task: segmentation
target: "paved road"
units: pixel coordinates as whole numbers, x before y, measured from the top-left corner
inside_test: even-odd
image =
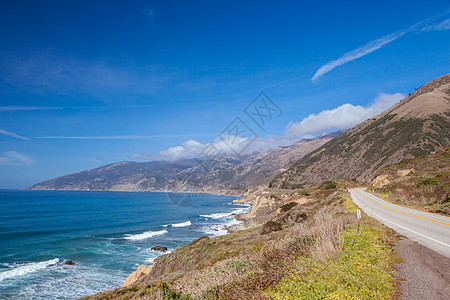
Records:
[[[365,191],[365,189],[360,188],[358,189],[351,189],[350,192],[353,202],[359,207],[368,215],[380,221],[387,226],[417,242],[450,258],[450,217],[443,216],[416,210],[393,204],[385,201]]]

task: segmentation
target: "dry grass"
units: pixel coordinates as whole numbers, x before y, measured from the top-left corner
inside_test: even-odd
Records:
[[[440,213],[446,215],[450,215],[450,147],[436,153],[413,159],[403,161],[399,163],[384,168],[378,171],[378,175],[389,175],[392,180],[387,184],[381,187],[370,186],[373,191],[384,194],[385,198],[389,201],[403,205],[436,213]],[[401,176],[401,170],[415,170],[405,176]]]
[[[289,271],[293,261],[299,256],[307,255],[318,261],[326,261],[342,248],[344,243],[341,239],[341,234],[347,225],[355,221],[353,216],[348,214],[339,205],[323,206],[306,223],[298,223],[280,232],[271,233],[272,238],[263,245],[258,251],[248,252],[238,257],[224,260],[210,268],[190,272],[172,284],[174,289],[190,295],[194,298],[213,299],[263,299],[265,290],[277,284]]]
[[[349,234],[343,234],[356,225],[357,220],[349,201],[344,202],[347,195],[341,190],[336,189],[322,190],[309,188],[310,199],[308,203],[296,205],[281,214],[277,207],[273,212],[273,220],[282,224],[282,230],[261,234],[261,228],[254,228],[215,238],[202,238],[157,260],[155,267],[156,272],[132,286],[132,290],[119,289],[112,292],[95,295],[93,299],[270,299],[269,292],[278,286],[293,274],[309,274],[312,266],[326,267],[330,261],[334,261],[349,243]],[[299,264],[299,258],[308,258],[309,264]]]

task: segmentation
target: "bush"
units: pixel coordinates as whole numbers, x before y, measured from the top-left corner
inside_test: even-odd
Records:
[[[290,202],[286,204],[285,203],[282,207],[281,205],[281,210],[282,212],[286,212],[290,210],[299,203],[294,202]]]
[[[262,227],[261,234],[266,234],[270,232],[277,231],[278,231],[282,230],[282,226],[280,222],[274,221],[271,220],[271,221],[266,222]]]
[[[323,183],[323,188],[327,190],[334,189],[337,187],[336,183],[335,183],[332,181],[327,181]]]
[[[425,179],[420,182],[419,181],[419,185],[438,185],[438,182],[436,178],[429,178]]]

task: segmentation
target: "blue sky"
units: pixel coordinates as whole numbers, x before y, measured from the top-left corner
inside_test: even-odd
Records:
[[[258,138],[246,151],[266,150],[276,146],[291,143],[303,137],[350,127],[395,103],[421,85],[449,71],[449,1],[357,1],[322,2],[271,1],[3,1],[0,7],[0,188],[21,188],[46,179],[122,160],[171,159],[195,156],[210,142],[220,147],[217,137],[237,116],[251,128]],[[281,115],[274,116],[263,130],[252,123],[243,110],[261,92],[265,92],[282,111]]]

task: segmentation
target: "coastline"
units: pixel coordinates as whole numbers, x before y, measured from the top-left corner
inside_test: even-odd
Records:
[[[214,236],[208,238],[215,238],[221,236],[227,235],[231,233],[245,228],[241,227],[245,220],[245,219],[241,217],[247,213],[251,210],[252,206],[248,204],[241,204],[233,203],[234,199],[231,203],[227,203],[228,205],[232,205],[247,206],[246,211],[241,213],[218,213],[215,215],[229,215],[229,217],[226,217],[229,222],[230,223],[223,226],[213,227],[216,225],[210,225],[211,229],[210,233]],[[173,252],[175,249],[169,252],[165,252],[158,256],[148,265],[142,264],[137,266],[136,270],[130,274],[120,287],[116,288],[125,288],[131,286],[136,282],[140,280],[143,276],[149,275],[157,259],[169,254]],[[191,242],[179,247],[183,247],[189,245],[195,241],[191,241]],[[208,237],[208,234],[207,234],[197,239],[201,239],[206,236]],[[217,232],[217,234],[212,234],[213,231]],[[211,194],[209,193],[201,193],[204,194]]]
[[[13,258],[3,257],[2,261],[3,289],[10,287],[9,291],[4,291],[6,295],[15,290],[24,297],[37,285],[51,282],[52,288],[42,292],[42,295],[67,295],[72,298],[92,295],[98,292],[119,287],[139,264],[152,264],[156,258],[169,253],[178,247],[182,247],[205,235],[211,237],[228,234],[228,227],[236,224],[236,216],[246,211],[251,207],[232,204],[234,197],[203,193],[191,196],[195,198],[198,205],[191,207],[178,207],[170,202],[174,195],[167,196],[163,193],[123,193],[101,192],[81,193],[77,191],[11,191],[3,192],[4,205],[10,202],[17,203],[9,210],[2,211],[7,215],[22,214],[21,206],[35,203],[44,203],[33,213],[40,215],[44,212],[50,212],[45,218],[47,222],[52,222],[53,214],[59,220],[64,212],[63,237],[53,228],[33,226],[42,233],[40,239],[56,243],[56,249],[44,242],[28,250],[16,251],[7,247],[14,247],[13,241],[4,244],[6,253],[15,253]],[[59,286],[59,281],[66,277],[79,286],[76,290],[64,292],[69,286]],[[169,252],[151,251],[151,247],[161,246],[168,248]],[[92,278],[86,287],[81,287],[82,278]],[[24,238],[19,241],[25,245],[34,241]],[[63,263],[70,260],[74,262],[74,266],[67,266]],[[72,225],[72,221],[77,222],[81,228]],[[60,259],[57,263],[52,262],[54,258]],[[19,203],[13,199],[25,199]],[[38,218],[28,218],[40,222]],[[46,234],[47,230],[52,230],[50,234]],[[84,220],[81,224],[78,220]]]

